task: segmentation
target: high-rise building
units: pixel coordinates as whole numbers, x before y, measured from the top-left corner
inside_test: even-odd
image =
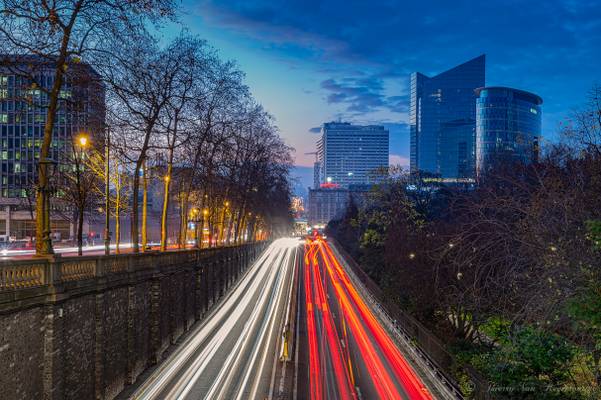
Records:
[[[362,126],[344,122],[331,122],[323,124],[322,131],[322,136],[318,143],[318,156],[320,171],[320,183],[334,184],[344,188],[354,184],[368,184],[377,182],[380,178],[383,169],[388,167],[389,161],[389,132],[382,126],[373,125]]]
[[[54,69],[51,62],[34,56],[24,57],[18,59],[8,56],[0,56],[0,166],[0,234],[4,240],[13,237],[18,239],[35,236],[35,222],[32,217],[35,203],[35,185],[37,181],[39,154],[44,134],[49,99],[48,94],[54,82]],[[50,159],[57,163],[57,172],[71,168],[68,161],[74,136],[84,132],[93,138],[101,134],[104,123],[104,89],[96,72],[87,64],[80,62],[70,64],[60,92],[60,99],[56,115],[50,154]],[[52,217],[52,230],[55,237],[68,238],[72,233],[74,225],[64,217],[70,214],[69,210],[56,210],[59,202],[52,202],[57,214]]]
[[[412,173],[423,172],[429,173],[448,181],[472,180],[475,176],[475,139],[476,117],[475,113],[476,89],[485,85],[485,55],[482,55],[431,78],[417,71],[411,75],[410,110],[410,168]]]
[[[313,174],[314,172],[313,179],[313,188],[317,190],[320,186],[321,182],[321,164],[318,160],[314,163],[314,167]]]
[[[309,225],[322,224],[327,224],[332,220],[340,218],[343,216],[351,200],[359,207],[363,205],[371,189],[371,185],[351,185],[347,188],[335,187],[331,187],[316,189],[309,189],[308,204],[308,221]]]
[[[478,176],[490,168],[497,162],[519,162],[527,164],[537,160],[541,133],[542,99],[537,95],[521,90],[504,87],[483,87],[476,90],[477,97],[476,106],[476,161]]]

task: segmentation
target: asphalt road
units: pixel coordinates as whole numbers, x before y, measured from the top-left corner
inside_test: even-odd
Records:
[[[298,381],[298,399],[318,400],[325,399],[432,399],[431,395],[412,367],[406,360],[375,316],[356,290],[343,267],[325,240],[319,239],[305,243],[304,263],[300,272],[299,315],[301,320],[300,341]]]
[[[293,281],[295,260],[299,247],[299,239],[279,239],[272,243],[257,261],[249,268],[230,292],[214,309],[203,322],[173,354],[155,370],[131,397],[137,399],[270,399],[276,388],[276,370],[280,367],[279,352],[290,287]]]

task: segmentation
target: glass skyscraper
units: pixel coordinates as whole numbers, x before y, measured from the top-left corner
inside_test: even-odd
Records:
[[[334,184],[346,188],[350,185],[375,183],[378,179],[378,171],[389,166],[389,131],[382,126],[373,125],[361,126],[343,122],[331,122],[323,124],[322,131],[322,136],[318,144],[318,161],[320,169],[320,182]]]
[[[485,85],[485,55],[482,55],[431,78],[417,71],[411,75],[410,112],[410,168],[412,173],[429,173],[449,181],[462,181],[475,179],[475,137],[476,119],[475,104],[476,98],[475,89]]]
[[[504,87],[484,87],[476,90],[477,97],[476,106],[476,155],[478,176],[482,174],[497,162],[519,162],[527,164],[537,160],[541,133],[542,99],[537,95],[521,90]]]

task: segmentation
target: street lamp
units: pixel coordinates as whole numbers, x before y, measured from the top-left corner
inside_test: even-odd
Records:
[[[106,127],[105,154],[105,222],[104,237],[105,255],[110,255],[110,240],[111,242],[110,233],[110,128]]]
[[[42,238],[41,243],[36,244],[37,250],[36,254],[43,255],[49,255],[54,254],[51,237],[50,210],[50,199],[51,189],[49,185],[49,180],[47,180],[45,185],[38,189],[42,198],[41,205],[41,209],[43,213],[41,220],[35,222],[42,231]],[[47,158],[39,161],[41,169],[46,176],[51,176],[55,175],[57,161],[52,159]]]
[[[83,133],[78,136],[77,140],[80,147],[84,148],[87,146],[89,139],[87,135],[88,134]]]
[[[78,194],[81,200],[84,189],[81,182],[82,166],[81,164],[84,162],[86,149],[89,143],[89,136],[85,133],[80,133],[75,139],[80,149],[79,156],[76,152],[75,156],[76,176],[76,182]],[[77,239],[78,255],[82,256],[82,249],[83,241],[82,236],[84,212],[83,206],[85,206],[81,201],[78,205],[78,222]],[[74,153],[75,151],[75,145],[74,147]]]

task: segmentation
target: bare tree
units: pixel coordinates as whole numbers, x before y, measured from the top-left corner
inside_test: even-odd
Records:
[[[109,110],[112,114],[112,118],[117,122],[121,136],[119,141],[123,154],[127,155],[132,166],[132,204],[131,233],[134,252],[139,252],[139,195],[141,172],[145,172],[143,179],[145,194],[148,181],[146,163],[151,149],[157,146],[156,140],[161,116],[165,112],[177,89],[177,77],[184,65],[184,61],[176,57],[167,49],[161,51],[153,39],[146,36],[140,38],[131,44],[127,44],[116,54],[104,71],[110,88],[109,95]],[[142,211],[146,213],[146,206]]]
[[[48,97],[43,139],[40,150],[36,199],[36,253],[41,254],[53,253],[50,235],[50,217],[47,212],[49,203],[48,170],[52,138],[60,96],[66,74],[75,63],[116,40],[122,40],[132,32],[143,29],[144,17],[155,19],[172,13],[173,7],[171,0],[135,1],[124,2],[113,0],[61,0],[49,2],[42,0],[3,0],[0,15],[0,42],[3,46],[2,53],[7,54],[2,63],[35,81],[36,73],[32,71],[30,60],[34,57],[37,64],[52,72],[52,80],[50,86],[37,83],[35,87],[46,92]]]

